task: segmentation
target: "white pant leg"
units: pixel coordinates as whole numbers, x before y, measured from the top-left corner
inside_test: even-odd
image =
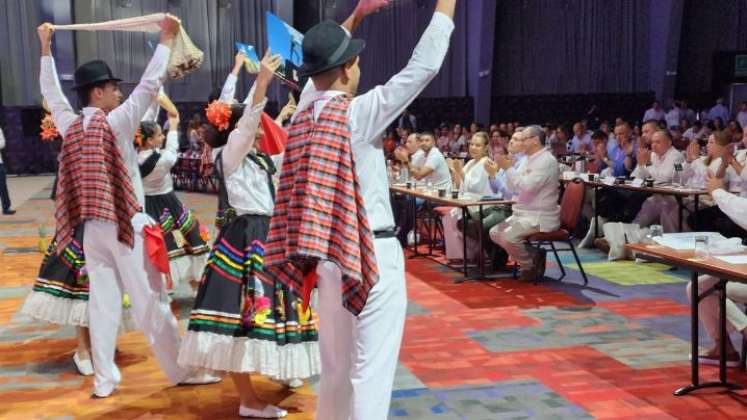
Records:
[[[352,420],[372,420],[387,419],[393,384],[405,322],[407,303],[403,253],[395,238],[387,238],[374,241],[377,264],[379,272],[379,281],[372,289],[362,313],[354,320],[355,349],[351,379],[353,389]]]
[[[674,204],[676,210],[677,205],[674,198],[661,195],[653,195],[645,200],[642,206],[633,222],[637,224],[641,227],[647,227],[653,224],[659,224],[663,222],[662,213],[670,206]]]
[[[532,268],[533,262],[532,257],[534,250],[526,244],[526,238],[532,234],[539,232],[539,225],[529,219],[515,216],[512,217],[490,229],[489,235],[491,240],[503,248],[514,260],[520,264],[521,268],[527,270]]]
[[[151,345],[159,364],[171,382],[175,384],[180,382],[186,378],[188,371],[177,364],[177,359],[179,348],[181,342],[176,318],[171,310],[170,301],[165,291],[161,276],[148,257],[144,245],[142,227],[150,221],[144,213],[139,213],[133,217],[133,223],[135,230],[135,243],[132,249],[114,240],[116,260],[116,268],[125,291],[129,294],[132,312],[138,326],[143,332]],[[115,230],[111,237],[117,238]]]
[[[743,310],[737,306],[736,302],[743,303],[747,303],[747,285],[730,281],[727,285],[726,316],[727,318],[727,331],[741,331],[747,328],[747,316]],[[699,304],[699,318],[702,322],[709,336],[715,341],[720,336],[719,327],[719,294],[713,293],[702,299]],[[699,294],[703,293],[719,282],[718,278],[706,275],[701,275],[698,279],[698,284]],[[692,300],[692,286],[690,282],[687,287],[688,298]]]
[[[89,301],[88,310],[92,357],[95,375],[94,382],[94,391],[97,395],[105,396],[111,393],[121,380],[121,375],[114,361],[117,335],[121,318],[122,306],[122,297],[114,262],[116,257],[111,251],[112,237],[116,239],[116,227],[108,223],[96,221],[87,221],[84,225],[84,236],[83,247],[89,279]],[[114,236],[112,236],[111,229],[114,229]]]
[[[675,198],[670,196],[662,196],[661,200],[658,201],[660,217],[663,232],[670,233],[680,232],[679,221],[680,220],[679,213],[679,206]],[[683,231],[688,231],[687,225],[683,220]]]
[[[461,217],[461,209],[453,209],[446,214],[442,218],[443,231],[444,235],[446,252],[446,258],[454,260],[464,258],[462,238],[462,233],[458,228],[457,224]]]
[[[320,389],[317,402],[316,420],[346,420],[350,419],[352,395],[353,391],[350,379],[353,349],[353,315],[342,306],[341,293],[341,277],[339,268],[332,262],[320,262],[317,267],[318,283],[318,302],[317,309],[320,320],[319,333],[320,354],[322,367],[320,379]]]

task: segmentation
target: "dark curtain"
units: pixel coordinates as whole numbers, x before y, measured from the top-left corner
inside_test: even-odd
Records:
[[[681,96],[697,96],[703,94],[710,96],[712,88],[713,56],[714,51],[747,50],[747,0],[732,0],[728,1],[712,0],[686,0],[682,30],[677,81],[677,94]]]
[[[39,49],[39,42],[36,33],[36,27],[39,23],[40,5],[38,1],[22,0],[0,0],[0,30],[0,75],[2,79],[2,104],[7,105],[26,105],[32,103],[31,99],[38,95]]]
[[[503,0],[497,3],[493,79],[493,91],[496,95],[555,94],[601,92],[631,92],[650,90],[649,41],[649,13],[651,0]]]
[[[406,65],[419,39],[432,17],[435,5],[435,0],[393,0],[391,5],[377,14],[366,19],[353,36],[366,40],[366,47],[361,56],[361,79],[359,91],[364,92],[377,85],[383,84]],[[467,54],[470,48],[475,53],[479,47],[468,45],[468,27],[466,10],[469,6],[468,1],[458,1],[455,19],[455,29],[452,35],[450,48],[440,73],[424,91],[422,96],[431,97],[467,96],[468,73],[467,68]],[[358,0],[337,0],[336,21],[341,23],[349,16]]]

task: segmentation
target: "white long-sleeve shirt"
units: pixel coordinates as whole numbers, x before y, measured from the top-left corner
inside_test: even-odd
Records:
[[[437,11],[417,44],[411,58],[405,68],[395,75],[384,85],[379,86],[352,99],[348,112],[348,120],[350,125],[352,150],[361,193],[371,229],[375,231],[394,229],[394,222],[390,202],[388,180],[381,133],[407,108],[438,73],[442,64],[449,46],[449,40],[454,27],[453,21],[445,15]],[[318,91],[311,82],[306,84],[297,107],[297,113],[303,111],[314,102],[314,115],[316,119],[329,99],[345,93],[338,91]]]
[[[166,194],[173,191],[173,182],[171,174],[171,170],[177,160],[177,154],[179,145],[178,132],[175,130],[169,130],[166,139],[166,143],[164,149],[157,151],[154,149],[145,150],[138,153],[138,164],[143,164],[153,153],[160,152],[160,157],[151,173],[145,176],[142,180],[145,195],[157,195]]]
[[[214,150],[214,157],[221,150],[222,168],[229,202],[239,215],[248,214],[272,216],[274,201],[272,197],[268,182],[267,174],[262,168],[246,156],[251,153],[255,153],[255,142],[261,115],[267,102],[265,98],[262,102],[253,107],[247,107],[235,127],[230,133],[226,144],[223,148]],[[279,170],[281,164],[282,154],[272,156],[274,163]],[[253,97],[256,87],[256,83],[250,90],[249,97]]]
[[[151,104],[142,118],[141,121],[146,121],[157,122],[158,117],[161,109],[159,102],[159,95],[165,95],[165,90],[163,84],[159,89],[158,94]]]
[[[547,232],[557,230],[560,224],[560,208],[558,204],[559,192],[559,172],[557,160],[546,147],[526,158],[518,168],[509,168],[506,172],[506,178],[508,189],[512,191],[515,203],[513,207],[513,215],[518,217],[527,218],[539,225],[540,231]]]
[[[0,151],[1,151],[5,148],[6,142],[2,129],[0,127]],[[3,164],[2,156],[0,153],[0,164]]]
[[[231,73],[230,72],[226,79],[222,88],[220,96],[219,101],[229,104],[232,104],[236,102],[235,98],[237,82],[238,82],[238,77]],[[244,100],[243,103],[248,105],[252,98],[253,94],[250,92]]]
[[[747,230],[747,199],[730,193],[722,189],[720,189],[713,192],[712,196],[721,211],[729,217],[733,221],[742,228]]]
[[[463,180],[459,191],[474,194],[480,197],[492,195],[493,194],[489,180],[489,176],[485,168],[485,162],[487,161],[488,157],[482,157],[484,158],[470,160],[463,169]]]
[[[171,51],[168,47],[159,44],[140,81],[126,101],[107,114],[107,120],[115,136],[117,144],[125,162],[138,202],[144,207],[144,195],[143,186],[138,165],[138,156],[133,143],[134,136],[144,114],[157,95],[159,88],[165,80],[168,63]],[[40,81],[41,92],[48,104],[55,124],[60,133],[64,136],[68,129],[79,117],[69,104],[60,86],[53,56],[41,56]],[[84,117],[83,124],[86,128],[92,115],[101,109],[92,107],[86,107],[81,111]]]
[[[661,156],[652,151],[650,161],[651,165],[644,165],[638,164],[631,176],[635,178],[645,179],[649,177],[653,178],[657,182],[671,182],[673,178],[675,164],[684,162],[684,158],[683,154],[672,146]]]

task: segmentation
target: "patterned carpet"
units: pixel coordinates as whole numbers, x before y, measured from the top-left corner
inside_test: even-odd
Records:
[[[408,259],[408,315],[390,415],[391,419],[649,418],[747,418],[747,406],[742,397],[715,390],[684,397],[672,397],[672,390],[689,382],[689,312],[684,292],[688,274],[654,264],[608,263],[596,251],[582,251],[581,257],[590,276],[589,287],[583,288],[574,262],[563,259],[569,275],[560,283],[548,279],[535,286],[511,280],[454,284],[458,274],[425,259]],[[38,324],[17,313],[37,271],[42,255],[38,252],[39,228],[44,224],[51,235],[53,226],[52,205],[46,190],[27,202],[15,216],[0,219],[0,418],[173,419],[236,418],[238,397],[230,380],[210,386],[173,387],[168,384],[139,331],[120,335],[117,358],[124,380],[116,396],[105,400],[89,400],[93,380],[76,375],[71,359],[75,344],[74,329]],[[255,383],[263,398],[289,409],[291,419],[313,419],[316,390],[313,381],[294,393],[259,376]],[[196,211],[201,221],[212,222],[215,196],[182,193],[183,200]],[[176,294],[174,307],[183,322],[191,305],[185,291]],[[730,379],[747,385],[747,374],[730,368]],[[716,378],[716,368],[701,368],[702,379]],[[547,276],[554,277],[559,273],[554,263],[549,263]],[[704,336],[703,347],[710,345]]]

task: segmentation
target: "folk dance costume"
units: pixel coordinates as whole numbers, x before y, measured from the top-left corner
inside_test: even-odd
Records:
[[[172,383],[185,381],[202,382],[215,378],[188,378],[189,372],[175,364],[180,340],[176,320],[163,290],[160,274],[148,259],[144,248],[143,231],[152,222],[141,210],[144,203],[143,189],[132,139],[139,123],[165,77],[171,49],[160,43],[137,88],[126,101],[106,115],[100,108],[84,107],[80,116],[73,112],[60,88],[52,55],[42,55],[40,80],[42,94],[49,104],[55,124],[65,137],[60,158],[60,174],[56,207],[58,250],[64,250],[75,241],[77,231],[83,229],[83,248],[90,288],[88,313],[95,375],[94,396],[109,397],[122,379],[114,360],[116,337],[121,315],[122,291],[131,296],[133,317],[148,339],[161,366]],[[94,60],[76,70],[76,88],[85,88],[94,82],[115,81],[105,63]]]
[[[262,273],[265,245],[274,204],[274,188],[272,177],[280,156],[270,156],[254,151],[254,141],[262,111],[267,99],[251,109],[247,108],[230,134],[226,145],[217,153],[216,172],[219,176],[219,210],[216,222],[220,229],[203,274],[178,360],[181,365],[242,373],[255,372],[281,380],[308,377],[320,373],[320,366],[316,318],[309,312],[300,312],[300,299],[281,283],[260,280],[256,274]]]
[[[297,269],[283,262],[307,256],[319,259],[315,272],[318,277],[320,318],[324,320],[320,338],[322,371],[317,411],[317,419],[382,419],[387,417],[405,318],[407,303],[402,249],[394,235],[394,225],[381,138],[382,130],[397,118],[437,74],[445,56],[454,24],[447,15],[436,12],[407,66],[387,83],[350,100],[340,91],[317,91],[311,82],[307,83],[290,126],[288,142],[276,209],[278,216],[287,220],[289,227],[305,227],[302,234],[288,230],[289,236],[273,235],[283,231],[283,219],[273,217],[266,260],[266,273],[283,277],[295,287],[300,287]],[[321,22],[304,36],[304,59],[309,58],[308,43],[336,42],[333,52],[343,44],[354,50],[351,54],[336,55],[340,66],[360,52],[362,41],[350,39],[341,27],[331,22]],[[301,170],[305,165],[308,172],[317,176],[317,180],[296,178],[297,185],[317,194],[320,199],[292,194],[289,168]],[[341,147],[347,143],[353,158],[345,164],[346,155],[336,147],[327,155],[309,143],[314,128],[313,139]],[[330,226],[330,222],[344,217],[355,223]],[[349,264],[352,254],[360,256],[353,270]],[[339,257],[340,250],[347,248],[358,252]],[[298,142],[298,156],[290,156],[294,141]],[[348,170],[354,170],[357,186],[346,175]],[[373,253],[363,251],[372,236]],[[306,61],[301,73],[313,76]],[[334,193],[343,185],[350,194]],[[295,218],[309,216],[303,226]],[[329,241],[315,241],[327,233]],[[355,201],[352,186],[361,195]],[[318,57],[322,63],[328,63],[328,57]],[[326,172],[336,167],[338,172],[330,175]],[[331,207],[329,203],[337,203],[343,207]],[[328,234],[341,231],[340,236]]]
[[[148,215],[160,224],[168,252],[171,279],[176,285],[199,280],[208,255],[209,247],[206,242],[207,238],[193,212],[180,201],[173,190],[173,183],[170,171],[176,162],[179,144],[177,127],[172,127],[167,134],[165,148],[161,150],[151,149],[140,151],[138,155],[139,169],[142,177],[145,196],[145,208]]]

